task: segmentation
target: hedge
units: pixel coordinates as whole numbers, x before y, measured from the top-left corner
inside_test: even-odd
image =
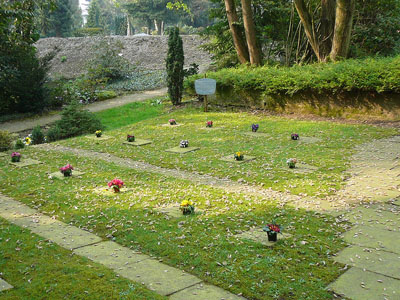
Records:
[[[373,92],[377,93],[390,92],[400,93],[400,56],[386,58],[350,59],[338,62],[312,64],[303,66],[298,65],[291,67],[270,66],[256,67],[241,66],[236,68],[224,69],[214,72],[208,72],[206,77],[216,79],[218,89],[229,89],[237,92],[248,91],[259,92],[264,95],[274,95],[281,94],[293,95],[297,93],[337,93],[353,91]],[[185,89],[194,92],[194,81],[204,76],[200,74],[189,77],[185,82]]]

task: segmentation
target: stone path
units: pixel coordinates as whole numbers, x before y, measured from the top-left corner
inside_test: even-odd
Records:
[[[158,90],[139,92],[141,93],[132,94],[103,101],[93,103],[84,107],[92,112],[96,112],[112,108],[121,106],[129,103],[136,102],[144,101],[158,96],[164,96],[167,92],[167,88],[158,89]],[[60,114],[53,114],[40,117],[27,119],[23,120],[18,120],[6,122],[0,124],[0,130],[6,130],[13,133],[28,130],[33,128],[38,125],[43,126],[50,124],[60,119]]]
[[[72,250],[74,254],[86,257],[111,269],[116,273],[126,278],[143,284],[148,288],[156,292],[161,295],[168,296],[174,300],[185,300],[189,299],[198,300],[239,300],[244,298],[233,294],[218,287],[206,284],[200,279],[183,271],[164,264],[148,256],[138,252],[133,251],[114,242],[108,241],[104,241],[99,237],[93,234],[49,217],[38,212],[19,202],[7,197],[0,195],[0,217],[6,219],[12,223],[25,228],[67,249]],[[0,287],[11,288],[12,286],[6,283],[0,279]]]
[[[335,261],[351,266],[351,269],[347,271],[328,287],[338,294],[354,300],[377,299],[397,300],[400,299],[400,206],[393,203],[399,204],[399,200],[386,203],[376,204],[364,207],[360,207],[346,214],[345,219],[351,222],[355,225],[352,229],[344,234],[344,240],[352,245],[346,248],[335,257]]]

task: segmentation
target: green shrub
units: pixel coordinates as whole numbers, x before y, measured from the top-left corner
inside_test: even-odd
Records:
[[[97,91],[96,94],[97,100],[101,101],[114,98],[117,97],[117,93],[114,91],[104,90],[102,91]]]
[[[171,100],[174,105],[178,105],[181,103],[183,90],[184,70],[183,68],[184,64],[184,59],[183,44],[182,39],[179,34],[179,28],[175,27],[177,28],[171,30],[168,40],[168,50],[166,62],[167,78],[168,93]]]
[[[84,110],[80,104],[76,102],[72,102],[72,103],[65,107],[61,114],[61,120],[58,120],[49,130],[47,134],[49,141],[53,141],[57,140],[76,136],[89,133],[93,133],[97,130],[102,130],[104,128],[99,119],[92,113],[86,110]]]
[[[45,142],[45,137],[43,132],[42,131],[41,127],[38,124],[32,131],[32,144],[36,145],[41,144]]]
[[[24,142],[20,139],[19,138],[16,142],[14,147],[16,150],[23,149],[25,146]]]
[[[67,57],[66,56],[62,56],[61,59],[61,63],[63,63],[67,61]]]
[[[215,72],[207,73],[208,77],[217,80],[217,90],[229,89],[232,90],[237,94],[241,92],[250,92],[255,91],[260,92],[266,95],[287,94],[292,95],[299,92],[330,93],[336,93],[344,91],[393,92],[400,92],[400,56],[389,58],[370,58],[362,60],[351,59],[334,63],[322,63],[303,66],[283,67],[273,67],[267,66],[255,68],[242,66],[237,68],[223,69]],[[194,80],[201,78],[201,75],[196,75],[188,78],[185,82],[185,88],[194,91]]]
[[[0,130],[0,152],[2,151],[6,151],[12,148],[12,146],[13,138],[11,134],[7,131]]]
[[[92,36],[103,35],[104,33],[104,29],[102,28],[82,28],[80,29],[79,29],[74,32],[74,36],[77,37],[85,37]]]

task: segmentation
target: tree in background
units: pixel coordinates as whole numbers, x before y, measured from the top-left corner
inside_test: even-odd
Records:
[[[50,19],[51,27],[54,29],[56,37],[67,37],[72,35],[73,20],[72,17],[72,8],[70,0],[57,0],[55,10],[50,13]]]
[[[100,8],[98,0],[92,0],[90,3],[88,11],[88,15],[87,22],[86,26],[90,28],[98,28],[102,27],[101,24],[101,17]]]
[[[183,43],[181,38],[179,34],[179,28],[175,27],[170,31],[168,41],[168,50],[166,62],[167,78],[168,93],[173,105],[178,105],[181,103],[183,90],[184,70],[183,68],[184,64],[184,60]]]

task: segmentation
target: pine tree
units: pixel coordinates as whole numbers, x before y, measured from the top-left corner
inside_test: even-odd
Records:
[[[173,105],[178,105],[181,103],[183,90],[184,68],[183,70],[184,60],[183,43],[181,38],[179,34],[179,29],[177,27],[170,31],[168,42],[168,52],[166,61],[167,77],[168,93]]]
[[[86,26],[90,28],[97,28],[101,27],[101,15],[100,8],[99,4],[97,0],[92,0],[90,3],[89,9],[88,12],[88,17]]]
[[[71,36],[73,23],[72,14],[73,11],[70,0],[57,0],[56,4],[56,8],[51,14],[51,25],[55,32],[55,37],[66,37]]]

